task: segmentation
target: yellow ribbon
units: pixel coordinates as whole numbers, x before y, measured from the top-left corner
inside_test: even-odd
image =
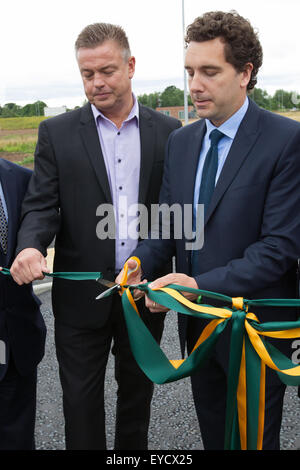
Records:
[[[300,376],[300,366],[284,370],[280,370],[273,361],[270,356],[260,337],[263,336],[286,339],[300,337],[300,328],[297,328],[285,331],[261,332],[252,327],[248,320],[253,320],[259,322],[255,314],[247,312],[248,307],[244,305],[244,300],[242,297],[232,298],[232,305],[234,309],[245,311],[245,328],[251,342],[261,361],[261,376],[259,402],[259,425],[257,443],[257,449],[261,451],[263,442],[264,421],[265,399],[265,369],[266,365],[275,370],[291,376]],[[232,312],[225,308],[220,308],[195,304],[189,300],[176,290],[166,287],[155,289],[166,293],[187,307],[196,312],[207,313],[218,318],[209,322],[202,332],[193,349],[194,352],[210,335],[218,325],[232,316]],[[246,373],[245,350],[245,344],[243,344],[243,349],[240,367],[238,388],[237,395],[239,426],[240,430],[241,448],[243,450],[247,449],[247,392]],[[175,368],[179,368],[186,359],[181,360],[170,360],[170,362]]]

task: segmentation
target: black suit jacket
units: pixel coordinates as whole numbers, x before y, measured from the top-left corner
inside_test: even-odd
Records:
[[[199,254],[198,274],[195,278],[200,289],[221,293],[234,297],[239,296],[247,298],[295,298],[297,294],[297,260],[300,254],[300,123],[260,109],[250,100],[249,107],[236,135],[217,183],[205,221],[204,245]],[[163,182],[160,201],[171,205],[177,203],[181,205],[193,203],[195,178],[201,145],[206,129],[205,120],[201,120],[172,133],[168,141]],[[140,258],[146,276],[159,269],[172,255],[176,254],[177,271],[191,275],[191,252],[185,248],[187,240],[184,238],[176,240],[144,240],[133,253]],[[279,320],[294,320],[298,312],[294,309],[265,308],[257,310],[253,309],[260,321]],[[181,337],[185,339],[186,317],[180,319]],[[207,303],[218,304],[207,299]]]
[[[46,328],[39,308],[40,302],[32,291],[32,285],[18,286],[11,277],[0,274],[0,340],[4,342],[6,355],[5,364],[0,364],[0,380],[5,374],[9,360],[12,353],[17,369],[22,376],[33,371],[44,355]],[[17,233],[20,221],[22,200],[26,191],[31,174],[30,170],[21,167],[3,159],[0,159],[0,177],[8,212],[8,248],[6,256],[0,248],[0,266],[9,267],[13,261],[15,252]]]
[[[56,234],[55,248],[54,271],[100,271],[106,279],[115,279],[115,239],[98,240],[96,233],[96,227],[100,220],[96,213],[97,207],[104,203],[113,203],[101,148],[91,107],[89,103],[82,108],[42,122],[39,129],[39,135],[35,157],[35,168],[23,206],[23,219],[18,238],[18,252],[27,247],[34,247],[46,255],[46,249]],[[179,121],[140,105],[141,164],[139,190],[139,203],[145,204],[149,208],[151,203],[157,203],[162,179],[165,144],[170,132],[182,125]],[[99,327],[104,323],[110,310],[111,297],[97,302],[95,298],[101,291],[101,287],[94,281],[80,281],[54,280],[52,292],[54,315],[63,322],[77,327]]]

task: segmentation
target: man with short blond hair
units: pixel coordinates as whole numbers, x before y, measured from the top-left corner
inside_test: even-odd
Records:
[[[132,92],[131,82],[135,69],[135,58],[131,55],[126,34],[120,26],[98,23],[85,27],[76,41],[76,56],[86,95],[90,103],[77,110],[45,121],[41,124],[35,157],[35,169],[23,207],[23,219],[20,231],[16,259],[11,269],[13,277],[20,284],[42,277],[47,269],[44,258],[47,247],[56,234],[54,271],[101,271],[104,278],[113,280],[130,253],[137,246],[137,240],[121,236],[127,229],[127,221],[131,220],[120,201],[126,198],[128,209],[138,203],[144,204],[150,210],[151,204],[157,203],[161,184],[165,144],[170,132],[182,125],[179,121],[140,105]],[[115,445],[115,449],[146,449],[153,385],[139,369],[131,353],[119,295],[97,301],[100,285],[92,281],[78,283],[54,278],[52,297],[55,320],[56,348],[62,385],[67,449],[106,449],[104,401],[104,383],[106,366],[112,340],[115,359],[115,375],[118,382]],[[116,232],[114,237],[98,238],[99,208],[108,204],[114,207]],[[142,315],[156,339],[160,341],[163,329],[164,314],[150,322],[150,312],[144,308]]]

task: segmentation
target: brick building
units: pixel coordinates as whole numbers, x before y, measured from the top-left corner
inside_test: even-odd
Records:
[[[169,107],[157,107],[156,110],[166,115],[174,117],[182,120],[185,118],[184,111],[184,106],[171,106]],[[194,118],[196,117],[196,113],[194,108],[192,105],[188,106],[188,114],[189,118]]]

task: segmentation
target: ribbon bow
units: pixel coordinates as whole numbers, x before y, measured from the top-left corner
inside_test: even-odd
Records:
[[[256,315],[248,311],[250,306],[280,306],[291,307],[300,306],[300,301],[296,299],[274,299],[248,300],[241,297],[233,298],[212,292],[188,288],[177,285],[171,285],[153,290],[146,283],[141,285],[127,288],[122,296],[122,303],[132,351],[137,362],[149,379],[158,384],[168,383],[192,375],[207,359],[218,338],[230,322],[232,326],[230,349],[227,396],[225,440],[224,448],[245,450],[262,449],[264,422],[265,396],[265,378],[266,366],[275,370],[286,385],[300,385],[300,366],[293,363],[276,348],[265,340],[266,337],[287,339],[300,337],[300,321],[290,322],[276,322],[260,323]],[[211,320],[203,330],[192,351],[186,359],[171,360],[167,358],[142,321],[131,293],[136,288],[144,291],[150,299],[170,309],[183,314]],[[201,296],[222,300],[230,305],[222,308],[191,302],[182,295],[180,291],[192,292]]]

